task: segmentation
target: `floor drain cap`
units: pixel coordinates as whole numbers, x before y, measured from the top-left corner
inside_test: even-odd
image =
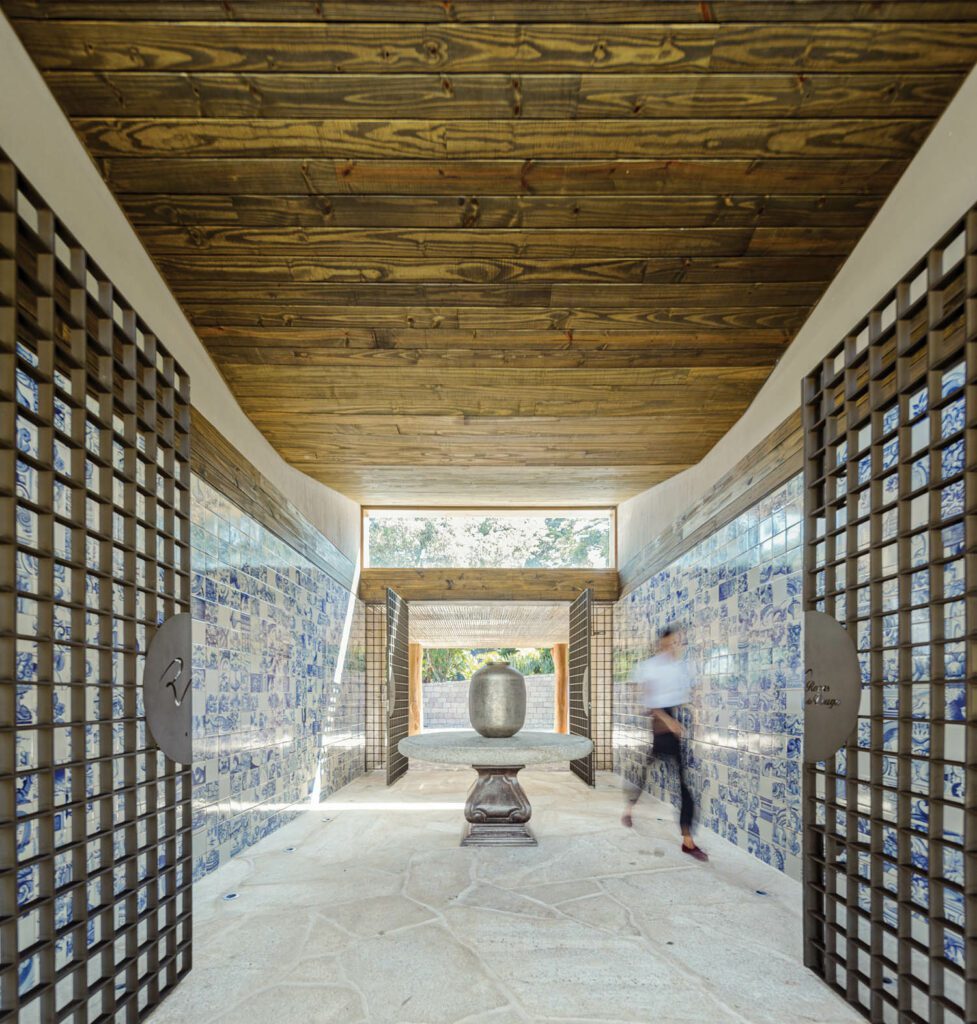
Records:
[[[222,897],[226,901],[230,901],[234,900],[238,898],[238,892],[229,892]]]

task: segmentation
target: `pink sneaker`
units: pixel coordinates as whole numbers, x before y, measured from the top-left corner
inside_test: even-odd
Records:
[[[683,844],[681,848],[683,853],[689,855],[702,862],[708,862],[709,859],[708,854],[697,846],[693,845],[691,848],[687,847]]]

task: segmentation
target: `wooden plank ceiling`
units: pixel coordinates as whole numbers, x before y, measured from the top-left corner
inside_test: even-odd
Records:
[[[742,413],[977,58],[977,2],[517,0],[0,0],[6,11],[247,413],[287,460],[365,504],[613,504],[698,461]]]

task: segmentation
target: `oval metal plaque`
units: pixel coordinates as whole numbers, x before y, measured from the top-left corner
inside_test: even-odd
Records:
[[[166,620],[157,630],[147,652],[143,676],[143,695],[147,726],[158,747],[174,761],[188,765],[192,760],[191,732],[192,728],[192,616],[188,613],[181,613]]]
[[[856,728],[861,696],[861,674],[856,647],[849,632],[832,617],[824,613],[809,610],[805,615],[804,757],[807,762],[814,763],[832,757]]]

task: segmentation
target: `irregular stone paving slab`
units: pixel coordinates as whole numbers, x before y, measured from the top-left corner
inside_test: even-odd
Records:
[[[439,923],[366,940],[353,945],[339,959],[348,977],[361,979],[361,989],[367,1002],[370,1020],[376,1024],[450,1024],[482,1010],[505,1005],[507,1000],[502,990],[491,978],[479,958],[457,940]]]
[[[418,903],[398,895],[353,900],[321,911],[322,915],[350,934],[366,937],[378,936],[431,921],[435,915]]]
[[[713,857],[708,865],[692,863],[680,853],[673,807],[643,800],[634,830],[620,826],[621,795],[618,781],[604,773],[593,791],[567,773],[526,772],[540,845],[537,849],[459,849],[460,815],[471,773],[413,769],[390,790],[376,772],[356,781],[197,884],[194,895],[196,967],[153,1015],[153,1024],[336,1022],[343,1024],[711,1024],[854,1024],[863,1020],[801,965],[801,886],[709,833],[699,838]]]
[[[216,1018],[214,1024],[236,1024],[245,1020],[252,1024],[285,1024],[289,1022],[308,1024],[358,1024],[367,1020],[360,995],[351,989],[343,987],[280,984],[251,995],[245,1002]]]

